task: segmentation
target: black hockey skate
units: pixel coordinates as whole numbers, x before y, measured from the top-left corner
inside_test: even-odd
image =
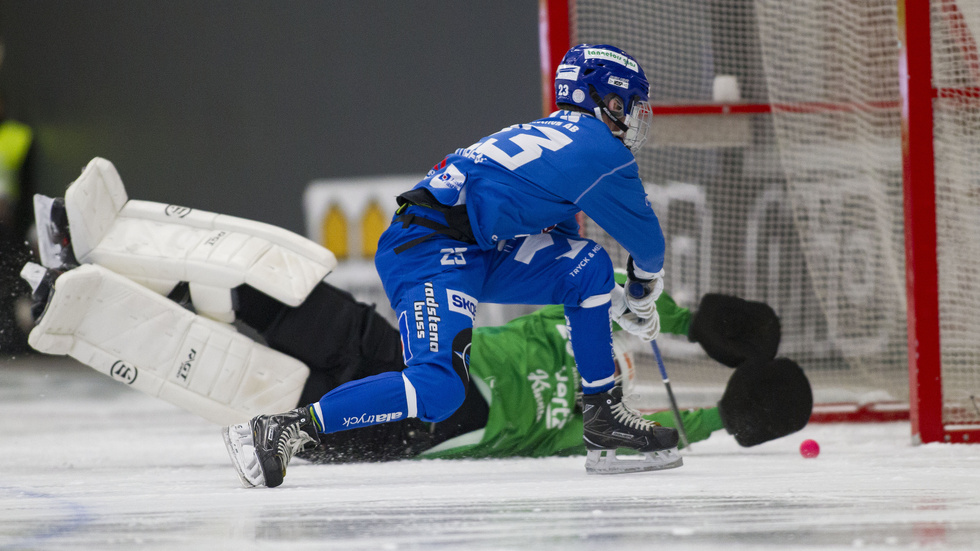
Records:
[[[52,198],[37,193],[34,198],[35,225],[37,230],[38,250],[41,263],[45,268],[67,270],[79,266],[71,245],[71,239],[65,202],[64,198]]]
[[[584,441],[588,450],[585,470],[590,474],[613,474],[659,470],[679,467],[684,463],[677,450],[679,438],[677,430],[661,426],[642,417],[623,402],[621,386],[617,385],[606,392],[583,396]],[[616,452],[617,448],[627,448],[641,454],[618,458]]]
[[[260,486],[275,487],[282,484],[288,463],[296,452],[313,448],[319,444],[319,435],[309,407],[302,407],[285,413],[269,415],[259,415],[247,423],[224,427],[223,436],[229,454],[243,484],[246,488]]]

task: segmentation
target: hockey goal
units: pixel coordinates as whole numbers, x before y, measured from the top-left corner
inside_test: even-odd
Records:
[[[783,336],[780,354],[798,360],[811,378],[817,403],[813,420],[911,420],[913,442],[980,442],[980,54],[980,4],[970,0],[701,0],[541,0],[542,95],[546,112],[554,108],[552,82],[557,63],[570,44],[585,42],[617,44],[637,57],[650,80],[654,119],[652,137],[638,157],[641,173],[668,240],[667,288],[680,303],[692,307],[705,292],[723,292],[769,303],[781,315]],[[684,339],[664,337],[659,340],[682,408],[716,402],[730,373]],[[617,263],[625,264],[625,253],[585,218],[584,233],[604,243]],[[649,367],[649,381],[659,381],[653,357],[640,347],[638,362]],[[648,392],[653,407],[660,393]]]

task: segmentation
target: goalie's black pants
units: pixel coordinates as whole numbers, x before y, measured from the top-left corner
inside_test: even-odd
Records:
[[[346,292],[321,281],[299,307],[289,307],[248,286],[237,287],[234,297],[238,320],[259,333],[269,347],[299,359],[307,365],[311,372],[299,401],[302,406],[315,402],[332,389],[346,382],[386,372],[404,370],[399,332],[369,305],[360,302]],[[450,438],[485,427],[490,409],[479,392],[469,392],[463,404],[447,420],[429,424],[416,418],[321,435],[321,445],[312,451],[299,454],[303,459],[325,463],[397,460],[412,457]]]

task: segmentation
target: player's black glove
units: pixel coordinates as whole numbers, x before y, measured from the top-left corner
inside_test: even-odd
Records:
[[[776,355],[781,337],[779,317],[766,303],[748,301],[734,296],[710,293],[703,296],[691,320],[688,335],[690,341],[699,343],[710,357],[729,367],[735,367],[750,359],[772,360]]]
[[[784,358],[772,360],[750,360],[737,368],[730,378],[718,407],[725,428],[742,447],[754,446],[795,432],[805,427],[812,413],[813,399],[810,384],[803,370],[794,361]]]

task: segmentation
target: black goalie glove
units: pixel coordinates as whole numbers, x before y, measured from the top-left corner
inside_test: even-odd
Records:
[[[734,296],[712,293],[704,295],[691,321],[688,334],[689,341],[698,342],[711,358],[729,367],[736,367],[750,359],[772,360],[776,355],[781,336],[779,319],[774,310],[765,303],[749,301]]]
[[[754,446],[795,432],[806,426],[812,413],[813,403],[812,391],[807,377],[798,364],[786,358],[780,358],[773,360],[751,360],[740,366],[732,374],[718,408],[726,431],[733,435],[737,442],[744,447]]]

